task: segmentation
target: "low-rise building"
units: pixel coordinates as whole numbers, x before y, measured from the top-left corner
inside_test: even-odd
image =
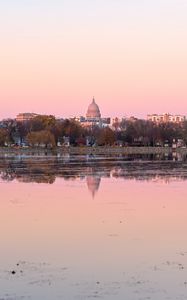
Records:
[[[16,117],[16,121],[19,122],[24,122],[29,121],[33,119],[39,115],[35,113],[19,113]]]
[[[147,120],[150,121],[154,122],[155,123],[181,123],[185,121],[186,119],[186,117],[182,115],[172,115],[168,113],[164,113],[166,114],[157,115],[159,114],[153,114],[147,115]]]

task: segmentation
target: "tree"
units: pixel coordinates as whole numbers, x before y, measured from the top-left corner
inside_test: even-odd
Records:
[[[107,127],[108,128],[105,128],[101,129],[99,135],[97,139],[97,144],[102,146],[105,145],[113,145],[115,141],[115,135],[114,131]]]
[[[10,141],[10,138],[7,130],[2,128],[0,128],[0,146],[6,146],[4,145]]]
[[[56,124],[56,120],[54,116],[50,115],[40,115],[36,116],[32,121],[31,119],[31,131],[35,131],[48,130],[52,129],[55,125]]]
[[[66,136],[70,138],[70,143],[72,144],[76,144],[76,140],[79,138],[85,137],[85,135],[86,131],[81,126],[79,123],[73,120],[67,120],[69,119],[62,121],[62,127],[61,132],[62,136]]]
[[[19,122],[17,122],[16,127],[16,132],[18,133],[21,140],[22,142],[24,139],[31,130],[32,125],[30,119],[29,121]]]
[[[55,147],[55,140],[54,136],[50,131],[46,130],[41,130],[43,131],[32,132],[27,135],[27,139],[28,143],[34,147],[35,146],[43,146],[43,144],[46,148],[49,147]]]

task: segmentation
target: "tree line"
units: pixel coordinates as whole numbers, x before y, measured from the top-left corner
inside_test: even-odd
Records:
[[[50,115],[39,115],[31,120],[23,122],[17,122],[14,120],[5,120],[0,123],[0,146],[8,146],[19,143],[20,144],[26,144],[32,147],[40,146],[49,147],[55,147],[59,145],[63,145],[65,138],[68,138],[70,145],[75,146],[87,145],[110,146],[116,145],[127,146],[163,146],[166,142],[170,147],[174,141],[181,140],[185,146],[187,143],[187,121],[179,124],[171,123],[166,123],[156,124],[150,121],[142,120],[128,121],[130,120],[124,120],[113,125],[112,129],[108,127],[102,128],[95,126],[88,128],[82,127],[78,121],[66,119],[64,120],[59,120]]]

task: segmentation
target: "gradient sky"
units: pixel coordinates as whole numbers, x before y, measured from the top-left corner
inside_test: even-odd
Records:
[[[79,115],[85,115],[87,107],[94,95],[103,116],[112,115],[145,117],[147,113],[159,113],[166,112],[187,114],[187,0],[181,0],[44,0],[7,0],[0,2],[0,36],[1,40],[0,57],[0,118],[13,117],[20,112],[28,112],[49,113],[64,117]]]

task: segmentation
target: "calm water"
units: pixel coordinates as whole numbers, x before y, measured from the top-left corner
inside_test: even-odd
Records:
[[[151,299],[155,300],[172,299],[180,300],[187,299],[187,181],[187,163],[184,158],[169,158],[133,157],[70,157],[68,155],[60,158],[48,157],[32,158],[28,157],[0,158],[0,218],[1,222],[0,231],[1,248],[0,263],[0,299],[10,300],[29,299],[39,300],[44,299],[103,299],[136,300]]]

